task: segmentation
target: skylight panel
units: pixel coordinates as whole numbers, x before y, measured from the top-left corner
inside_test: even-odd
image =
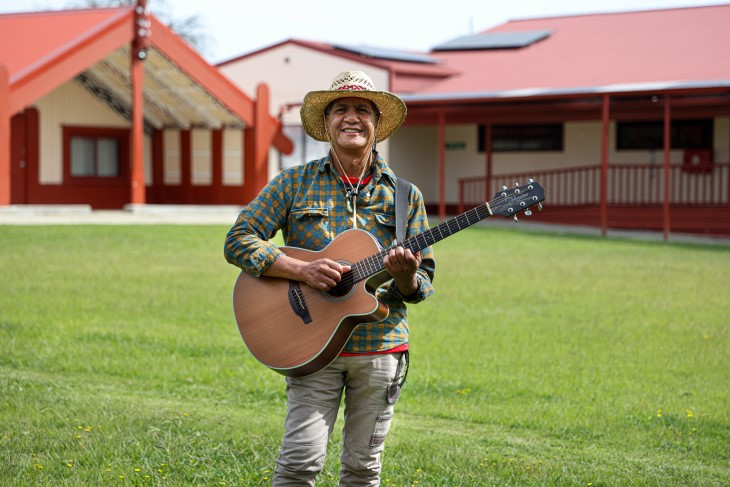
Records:
[[[426,64],[438,64],[440,61],[426,54],[422,54],[390,49],[368,46],[356,46],[340,44],[333,44],[334,48],[358,54],[367,57],[390,60],[410,62]]]
[[[552,32],[548,30],[537,30],[535,31],[499,32],[489,33],[460,37],[434,47],[431,51],[475,50],[508,49],[516,49],[526,47],[550,36]]]

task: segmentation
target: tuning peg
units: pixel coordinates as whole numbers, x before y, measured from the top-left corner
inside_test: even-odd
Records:
[[[527,181],[528,184],[531,184],[535,181],[531,178],[530,177]]]
[[[507,191],[508,187],[506,185],[502,185],[504,186],[501,186],[501,190],[503,191]]]
[[[529,216],[533,215],[532,214],[531,210],[528,209],[524,211],[524,214],[529,217]]]
[[[538,203],[538,211],[542,211],[543,209],[543,207],[541,203]]]
[[[519,221],[516,214],[515,213],[514,218],[513,216],[515,222],[519,222]]]
[[[515,187],[519,187],[520,186],[519,182],[515,182]]]

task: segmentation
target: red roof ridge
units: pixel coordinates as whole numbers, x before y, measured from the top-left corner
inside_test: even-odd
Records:
[[[77,15],[80,13],[97,13],[100,11],[122,10],[124,11],[133,10],[135,6],[121,6],[117,7],[79,8],[70,8],[62,10],[41,10],[27,11],[4,13],[0,13],[0,17],[27,16],[47,15],[51,14],[56,15]]]
[[[634,10],[610,11],[555,15],[528,17],[521,17],[509,19],[505,23],[494,26],[479,33],[485,33],[490,31],[495,28],[514,22],[556,19],[595,16],[607,16],[630,15],[646,13],[650,13],[663,12],[675,10],[684,10],[710,8],[723,7],[729,7],[730,3],[718,3],[716,4],[701,5],[678,7],[652,8],[641,8]]]
[[[118,10],[120,14],[111,16],[80,35],[67,44],[59,46],[55,49],[33,63],[24,67],[15,73],[11,74],[11,84],[15,83],[27,76],[31,75],[41,67],[49,64],[59,57],[67,55],[68,52],[82,47],[90,40],[104,33],[111,26],[125,19],[131,8],[117,8],[115,9],[83,9],[90,12],[97,12],[100,10]],[[48,11],[55,14],[58,11]],[[73,12],[78,13],[78,11]]]

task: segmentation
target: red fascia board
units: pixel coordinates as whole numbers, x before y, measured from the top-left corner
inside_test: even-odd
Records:
[[[191,78],[240,118],[250,127],[254,126],[254,115],[253,101],[221,73],[206,61],[176,34],[154,17],[150,17],[152,22],[150,41],[152,45],[170,59]]]
[[[297,39],[289,39],[216,64],[220,67],[253,57],[288,44],[295,45],[330,55],[368,65],[387,71],[392,78],[401,75],[417,76],[426,79],[443,79],[458,74],[458,71],[448,68],[442,64],[430,65],[403,62],[394,60],[368,58],[357,54],[337,49],[329,44]]]
[[[16,113],[70,79],[74,76],[132,39],[133,9],[125,9],[66,44],[16,73],[10,78],[10,113]]]
[[[215,65],[220,68],[225,65],[233,63],[259,54],[279,47],[292,42],[296,43],[296,41],[290,40],[285,40],[253,51],[240,55],[236,56],[227,60],[221,61]]]
[[[415,63],[390,59],[365,57],[359,54],[340,49],[328,44],[297,40],[292,40],[290,42],[295,44],[346,59],[374,66],[379,68],[384,69],[396,74],[407,74],[418,75],[426,77],[446,77],[459,73],[440,64]],[[437,56],[431,56],[435,59],[440,60]]]
[[[328,44],[306,41],[295,39],[289,39],[236,57],[217,64],[218,67],[233,63],[288,44],[292,44],[321,52],[327,54],[377,67],[383,69],[390,70],[390,66],[381,61],[370,58],[366,58],[356,54],[343,51],[337,50]]]
[[[578,91],[571,93],[512,96],[472,96],[461,98],[453,98],[447,97],[441,98],[435,97],[425,100],[409,100],[407,95],[405,101],[408,107],[418,108],[439,107],[479,103],[492,103],[496,104],[520,102],[527,102],[549,100],[559,100],[599,98],[605,95],[612,96],[639,96],[668,95],[672,96],[693,95],[730,94],[730,89],[726,86],[687,87],[628,90],[612,90]]]

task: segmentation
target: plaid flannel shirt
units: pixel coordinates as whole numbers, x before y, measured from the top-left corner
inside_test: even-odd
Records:
[[[352,214],[347,211],[343,183],[334,169],[329,156],[285,170],[270,182],[252,202],[243,209],[227,236],[224,251],[226,259],[256,278],[264,273],[283,252],[270,241],[278,231],[282,232],[286,245],[316,251],[322,250],[342,232],[352,227]],[[428,247],[421,251],[422,263],[417,272],[420,285],[416,293],[406,299],[398,291],[392,279],[385,282],[374,292],[377,299],[387,305],[390,311],[388,317],[380,322],[362,324],[356,328],[344,350],[351,353],[362,353],[388,350],[408,342],[407,303],[418,303],[433,293],[432,281],[435,268],[432,249]],[[359,193],[357,201],[358,228],[368,231],[386,248],[395,240],[395,191],[396,177],[385,161],[379,155],[373,163],[372,179]],[[428,223],[422,193],[413,185],[409,195],[407,238],[428,230]]]

